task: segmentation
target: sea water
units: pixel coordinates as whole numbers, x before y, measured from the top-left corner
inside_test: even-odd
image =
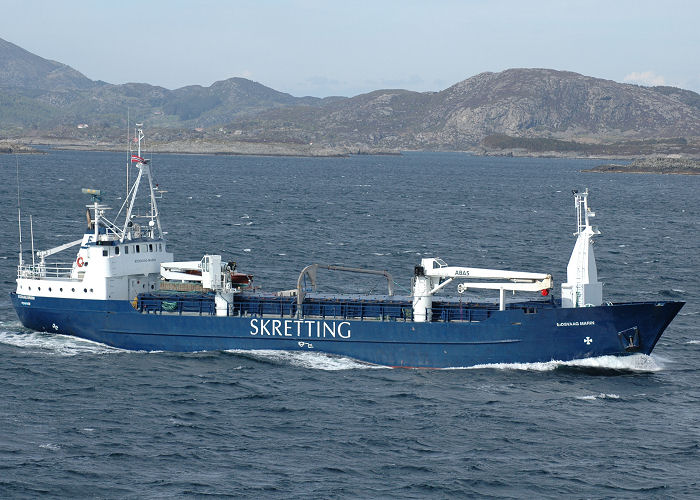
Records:
[[[447,264],[551,273],[558,284],[563,281],[576,230],[572,189],[588,188],[601,230],[595,248],[605,300],[684,300],[688,302],[660,340],[652,356],[606,357],[582,361],[482,366],[441,370],[388,369],[314,353],[256,352],[208,352],[188,354],[129,352],[69,337],[28,331],[21,326],[10,304],[18,260],[16,171],[19,166],[25,260],[31,260],[28,215],[32,215],[35,249],[46,249],[78,238],[86,226],[83,187],[104,189],[104,202],[118,209],[125,196],[127,154],[49,151],[44,156],[0,156],[1,241],[0,258],[0,498],[68,497],[149,498],[196,496],[268,498],[439,498],[471,496],[508,498],[611,497],[696,497],[700,490],[700,388],[699,177],[584,173],[599,160],[476,157],[465,154],[410,153],[399,156],[358,156],[330,159],[155,155],[152,164],[163,198],[158,201],[170,249],[178,260],[198,259],[205,253],[218,253],[255,277],[255,284],[269,291],[294,288],[300,269],[313,262],[388,270],[397,282],[397,293],[409,290],[412,270],[422,257],[440,256]],[[319,292],[385,293],[383,278],[319,271]],[[75,255],[71,249],[56,259],[71,262]]]

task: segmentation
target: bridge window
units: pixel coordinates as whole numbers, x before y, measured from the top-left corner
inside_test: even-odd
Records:
[[[140,245],[136,245],[135,247],[136,253],[140,253]]]
[[[104,256],[108,256],[109,253],[107,249],[103,249],[102,255]]]
[[[149,252],[152,252],[153,250],[153,245],[151,244],[149,244]]]
[[[119,255],[120,253],[120,247],[118,246],[116,246],[114,250],[115,250],[115,255]]]
[[[125,246],[124,251],[125,249],[125,254],[128,254],[129,252],[129,246],[127,246],[129,245]]]

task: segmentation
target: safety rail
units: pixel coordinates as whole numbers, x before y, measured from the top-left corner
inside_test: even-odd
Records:
[[[449,322],[459,321],[468,322],[476,322],[483,321],[489,318],[493,311],[498,311],[498,304],[486,306],[482,305],[468,304],[440,303],[433,302],[432,309],[432,321]]]
[[[413,321],[412,304],[408,301],[348,300],[306,299],[299,308],[295,297],[272,297],[243,299],[239,297],[235,297],[229,311],[229,315],[238,317],[253,316],[270,316],[295,318],[300,310],[300,317],[310,317],[327,319],[336,318],[362,320]],[[498,310],[498,304],[488,305],[468,303],[446,303],[435,302],[433,306],[432,320],[438,322],[451,322],[455,321],[472,322],[487,320],[493,312]]]
[[[307,318],[382,321],[413,321],[412,305],[410,301],[401,300],[319,299],[307,298],[299,309],[296,297],[247,297],[235,296],[228,307],[228,317],[248,317]],[[169,293],[141,294],[134,307],[142,313],[156,313],[216,315],[214,293],[202,294],[182,292]],[[478,322],[487,320],[500,308],[498,303],[489,304],[468,302],[434,302],[432,309],[432,322]],[[546,303],[528,302],[509,304],[508,310],[521,310],[526,314],[536,314],[541,307],[546,307]]]
[[[72,263],[43,263],[45,264],[23,265],[18,266],[17,278],[42,279],[71,279]]]

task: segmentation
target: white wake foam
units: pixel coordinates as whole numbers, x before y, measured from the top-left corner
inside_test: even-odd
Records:
[[[615,356],[603,356],[570,361],[555,361],[531,363],[504,363],[484,364],[455,369],[493,369],[510,370],[541,371],[539,372],[551,371],[563,366],[593,368],[608,369],[624,371],[641,372],[657,372],[663,369],[660,358],[653,358],[647,355],[641,354],[621,357]]]
[[[612,393],[609,394],[605,393],[600,393],[596,395],[579,396],[575,399],[589,401],[593,401],[601,399],[620,399],[619,395]]]
[[[29,332],[25,333],[17,331],[7,331],[3,328],[0,332],[0,343],[22,348],[49,353],[61,356],[73,356],[83,354],[110,354],[124,351],[120,349],[111,347],[95,342],[75,337],[58,334],[35,332]]]
[[[230,353],[251,356],[258,359],[276,363],[287,364],[304,368],[327,371],[335,371],[365,369],[383,369],[387,367],[365,363],[349,358],[324,353],[316,352],[284,351],[276,350],[242,350],[236,349],[225,351]]]

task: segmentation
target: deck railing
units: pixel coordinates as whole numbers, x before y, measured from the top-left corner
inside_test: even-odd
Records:
[[[34,279],[71,279],[72,263],[45,263],[31,265],[27,264],[18,266],[17,278]]]

